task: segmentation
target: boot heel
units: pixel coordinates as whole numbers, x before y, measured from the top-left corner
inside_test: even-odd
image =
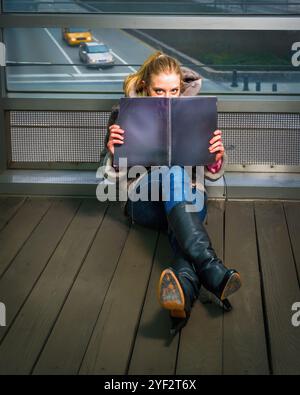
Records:
[[[238,290],[241,286],[241,279],[239,273],[235,272],[229,278],[222,292],[220,299],[223,301]]]
[[[160,303],[162,307],[170,311],[171,317],[181,317],[185,318],[185,298],[184,293],[180,284],[177,278],[174,273],[171,269],[165,269],[162,273],[160,277],[158,289],[158,298]]]

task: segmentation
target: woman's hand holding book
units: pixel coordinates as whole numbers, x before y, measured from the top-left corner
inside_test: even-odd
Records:
[[[114,145],[117,144],[123,144],[124,142],[124,130],[121,129],[119,125],[114,124],[109,127],[110,134],[109,135],[109,139],[107,145],[107,147],[109,151],[113,156],[114,154]]]

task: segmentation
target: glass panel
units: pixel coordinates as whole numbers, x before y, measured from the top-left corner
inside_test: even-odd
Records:
[[[108,0],[2,0],[3,8],[4,12],[11,12],[74,13],[130,13],[153,14],[199,14],[225,14],[229,15],[236,14],[254,14],[258,15],[265,14],[300,14],[300,0],[201,0],[159,0],[155,1],[143,0],[120,1]]]
[[[66,34],[66,29],[52,28],[4,28],[4,39],[7,49],[7,61],[6,65],[7,87],[9,91],[52,92],[95,92],[108,93],[115,92],[122,93],[124,77],[137,71],[146,58],[158,49],[178,59],[184,65],[200,73],[203,78],[201,93],[250,94],[300,94],[300,44],[298,31],[213,31],[147,30],[91,29],[82,27],[83,31]],[[106,52],[97,51],[92,54],[94,46],[101,49],[106,47]]]

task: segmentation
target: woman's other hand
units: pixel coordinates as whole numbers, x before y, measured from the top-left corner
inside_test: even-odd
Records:
[[[114,124],[109,127],[109,139],[107,145],[107,147],[109,151],[113,156],[114,154],[114,145],[117,144],[123,144],[124,142],[124,130],[121,129],[119,125]]]
[[[224,153],[224,148],[222,140],[222,132],[221,130],[217,130],[213,132],[214,136],[209,142],[210,142],[210,146],[209,149],[210,153],[214,153],[217,152],[215,159],[216,163],[217,162],[223,157]]]

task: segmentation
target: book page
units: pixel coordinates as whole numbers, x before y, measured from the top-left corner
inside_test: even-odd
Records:
[[[124,131],[124,144],[115,146],[114,165],[117,165],[118,159],[126,157],[128,161],[128,166],[139,165],[147,166],[156,165],[168,165],[168,137],[167,132],[168,98],[140,97],[142,98],[120,98],[120,111],[116,123],[119,124]]]
[[[197,97],[185,97],[171,98],[171,127],[172,137],[171,135],[172,146],[171,161],[172,165],[184,165],[188,166],[213,164],[215,160],[215,153],[211,154],[208,149],[210,145],[209,140],[213,137],[213,133],[217,128],[217,101],[216,97]]]

